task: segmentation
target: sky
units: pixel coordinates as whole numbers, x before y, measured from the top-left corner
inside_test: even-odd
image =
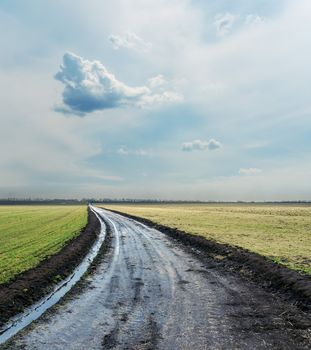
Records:
[[[29,1],[2,0],[0,6],[0,197],[35,198],[123,198],[232,201],[311,200],[311,154],[311,0],[260,0],[256,1],[234,0],[116,0],[112,1],[92,0],[87,1],[77,0]]]

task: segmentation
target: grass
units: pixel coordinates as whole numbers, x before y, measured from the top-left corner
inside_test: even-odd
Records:
[[[87,211],[86,206],[63,206],[59,205],[49,206],[38,206],[27,205],[23,206],[0,206],[0,283],[7,282],[20,273],[36,266],[41,261],[47,257],[58,252],[69,240],[76,236],[87,223]]]
[[[311,206],[305,205],[279,205],[257,204],[252,205],[244,204],[165,204],[105,205],[106,208],[114,209],[134,215],[146,218],[158,223],[183,230],[192,234],[197,234],[218,242],[238,246],[263,255],[274,261],[304,273],[311,274]]]

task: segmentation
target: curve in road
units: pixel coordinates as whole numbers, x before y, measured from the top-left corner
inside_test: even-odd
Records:
[[[123,216],[98,208],[94,208],[104,224],[109,225],[113,235],[110,250],[105,260],[101,261],[97,267],[96,272],[87,278],[88,286],[73,298],[66,300],[50,314],[37,321],[29,328],[17,335],[5,348],[10,349],[250,349],[308,349],[310,345],[309,318],[292,306],[284,305],[283,301],[235,275],[218,271],[200,260],[193,254],[160,232]]]

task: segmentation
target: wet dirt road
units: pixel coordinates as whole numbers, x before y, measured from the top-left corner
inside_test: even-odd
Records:
[[[111,228],[112,236],[111,247],[106,256],[98,265],[95,272],[87,277],[87,287],[61,303],[50,312],[15,337],[9,344],[5,345],[5,349],[167,349],[309,349],[310,333],[307,316],[256,286],[228,273],[220,272],[203,263],[193,254],[163,234],[125,217],[97,208],[97,212]]]

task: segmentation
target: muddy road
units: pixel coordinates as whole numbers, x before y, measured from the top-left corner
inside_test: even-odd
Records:
[[[229,272],[219,271],[208,264],[204,263],[180,244],[157,231],[125,217],[97,208],[97,212],[110,227],[112,236],[110,249],[99,263],[94,273],[87,277],[84,288],[76,292],[73,297],[67,298],[36,322],[13,338],[4,348],[11,349],[180,349],[310,349],[310,320],[307,315],[273,295]]]

